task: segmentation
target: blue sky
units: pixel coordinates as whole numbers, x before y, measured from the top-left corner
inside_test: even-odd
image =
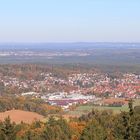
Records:
[[[140,42],[140,0],[0,0],[0,42],[119,42]]]

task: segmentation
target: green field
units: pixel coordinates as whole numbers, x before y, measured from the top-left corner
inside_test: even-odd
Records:
[[[100,106],[86,105],[81,105],[77,107],[76,108],[76,109],[72,111],[69,111],[68,114],[71,115],[76,115],[81,116],[79,115],[85,114],[91,111],[93,110],[91,109],[104,110],[111,110],[115,113],[120,113],[122,111],[128,111],[128,106],[126,105],[127,106],[117,107],[110,107]],[[138,99],[134,100],[134,104],[133,102],[134,106],[140,105],[140,99]]]
[[[74,115],[79,115],[79,116],[83,114],[85,114],[91,111],[93,110],[91,109],[104,110],[111,110],[115,113],[120,113],[122,111],[128,111],[128,106],[118,107],[110,107],[98,106],[84,105],[80,105],[82,106],[78,106],[74,111],[69,111],[69,113],[67,114]]]
[[[94,106],[86,105],[83,105],[76,107],[76,109],[72,111],[69,111],[68,114],[71,115],[76,115],[81,116],[79,115],[85,114],[91,111],[92,111],[93,107]]]

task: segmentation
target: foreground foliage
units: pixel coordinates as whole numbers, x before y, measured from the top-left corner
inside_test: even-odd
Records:
[[[29,125],[24,123],[16,124],[11,122],[9,117],[5,119],[5,121],[0,123],[0,140],[140,140],[140,114],[137,110],[133,109],[133,103],[131,100],[129,103],[129,112],[122,112],[119,114],[114,114],[110,111],[100,111],[94,110],[88,114],[84,115],[79,118],[71,119],[69,122],[64,119],[61,117],[57,119],[52,117],[45,123],[37,121]]]

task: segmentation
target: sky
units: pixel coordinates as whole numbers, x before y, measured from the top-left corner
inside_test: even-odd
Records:
[[[140,0],[0,0],[0,42],[140,42]]]

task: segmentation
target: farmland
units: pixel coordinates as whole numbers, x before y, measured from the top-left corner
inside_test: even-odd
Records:
[[[82,116],[80,115],[85,114],[91,111],[93,110],[91,109],[104,110],[110,110],[114,112],[115,113],[120,113],[122,111],[128,111],[128,107],[129,106],[125,105],[121,107],[115,107],[101,106],[87,105],[89,104],[85,105],[81,105],[76,107],[73,111],[69,111],[68,114],[71,115]],[[135,105],[133,106],[137,106],[140,105],[140,99],[135,99],[133,103]]]
[[[11,111],[1,112],[0,115],[0,121],[2,121],[9,116],[12,121],[18,124],[19,123],[24,122],[25,123],[29,123],[29,124],[37,120],[42,120],[44,117],[43,116],[33,112],[18,110],[9,110]]]
[[[120,113],[122,111],[128,111],[128,106],[118,107],[112,107],[102,106],[98,106],[84,105],[80,105],[82,106],[78,106],[75,110],[71,111],[70,110],[68,114],[80,116],[83,114],[85,114],[91,111],[93,110],[91,109],[104,110],[110,110],[114,112],[115,113]]]

